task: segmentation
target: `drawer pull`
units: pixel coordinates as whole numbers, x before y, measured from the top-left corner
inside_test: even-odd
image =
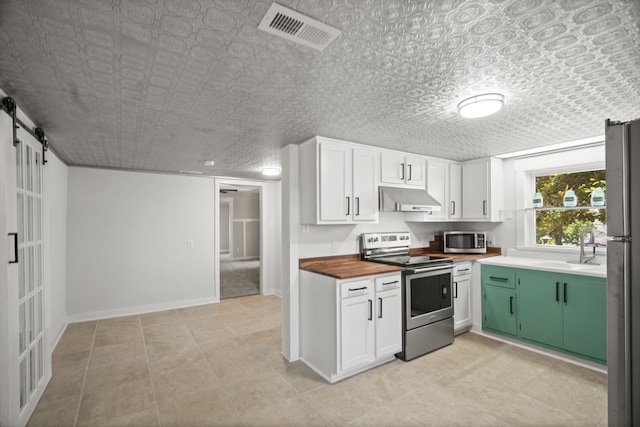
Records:
[[[489,278],[494,281],[504,282],[508,282],[510,280],[507,278],[500,277],[490,276]]]
[[[352,292],[365,290],[367,289],[366,285],[365,287],[355,288],[349,288],[349,292]]]
[[[389,285],[396,284],[400,281],[396,280],[391,282],[385,282],[381,284],[384,286]]]

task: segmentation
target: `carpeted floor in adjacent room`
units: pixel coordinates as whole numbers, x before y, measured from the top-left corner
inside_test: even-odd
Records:
[[[221,257],[220,266],[220,295],[221,299],[233,298],[243,296],[256,295],[260,293],[260,279],[259,275],[260,269],[260,260],[241,260],[235,261],[229,259],[229,255],[225,255]]]

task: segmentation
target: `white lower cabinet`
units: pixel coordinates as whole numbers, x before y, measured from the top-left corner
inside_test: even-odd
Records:
[[[471,262],[463,262],[461,263],[456,263],[454,267],[453,288],[454,318],[454,333],[457,334],[464,332],[471,328],[473,323],[472,319],[471,304]]]
[[[394,359],[396,354],[402,350],[402,328],[401,277],[400,273],[361,277],[356,279],[340,280],[319,274],[300,270],[300,326],[301,360],[328,381],[332,383]]]
[[[373,299],[374,295],[372,279],[361,280],[339,283],[343,295],[340,299],[340,319],[339,323],[340,337],[339,343],[340,347],[340,369],[344,371],[370,363],[374,360],[374,346],[375,334],[373,322]]]

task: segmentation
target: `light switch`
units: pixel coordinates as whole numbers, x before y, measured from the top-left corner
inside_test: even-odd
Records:
[[[188,240],[187,241],[187,248],[190,249],[194,248],[194,240],[190,239]]]

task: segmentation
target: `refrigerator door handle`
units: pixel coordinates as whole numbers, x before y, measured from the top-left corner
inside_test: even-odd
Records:
[[[611,236],[606,238],[608,242],[617,243],[631,243],[632,239],[631,236]]]

